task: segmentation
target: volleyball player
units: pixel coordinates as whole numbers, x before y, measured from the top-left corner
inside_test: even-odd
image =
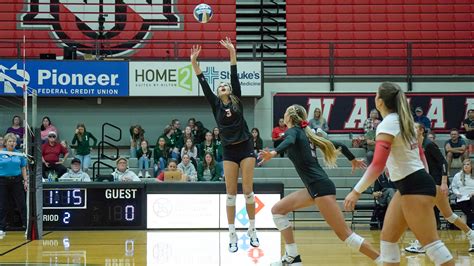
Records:
[[[381,254],[384,264],[400,265],[400,251],[397,242],[406,229],[410,228],[421,243],[430,259],[437,265],[454,265],[453,257],[443,242],[438,237],[433,208],[435,204],[436,190],[436,185],[432,177],[426,172],[421,158],[424,158],[423,150],[417,142],[414,123],[405,94],[396,83],[384,82],[379,86],[375,99],[376,109],[381,113],[383,120],[376,129],[376,144],[373,161],[363,176],[352,191],[345,198],[344,206],[347,211],[353,210],[362,192],[366,190],[384,170],[385,164],[389,171],[391,179],[398,190],[389,205],[385,217],[384,224],[381,234]]]
[[[280,261],[271,265],[288,265],[297,266],[302,265],[302,261],[297,249],[292,230],[288,217],[288,213],[297,209],[304,208],[313,205],[317,206],[325,220],[335,232],[338,237],[354,250],[359,251],[378,263],[381,261],[378,252],[366,241],[362,237],[351,231],[345,222],[344,217],[336,201],[336,189],[334,184],[329,178],[318,162],[316,158],[312,156],[309,140],[323,152],[326,163],[330,166],[334,166],[339,152],[330,141],[316,135],[308,126],[306,109],[299,105],[293,105],[288,107],[284,115],[284,121],[288,128],[285,133],[285,140],[272,151],[265,150],[260,153],[259,157],[265,162],[276,156],[278,154],[287,151],[288,156],[295,166],[297,172],[305,185],[306,189],[302,189],[292,193],[282,199],[273,206],[272,211],[274,221],[276,226],[283,236],[286,244],[285,253]],[[361,167],[365,166],[364,162],[357,160],[356,167]]]
[[[439,148],[436,144],[425,137],[425,129],[423,124],[415,123],[418,142],[422,146],[425,156],[430,175],[434,178],[437,186],[436,205],[448,222],[452,223],[464,232],[469,240],[470,243],[468,251],[473,253],[474,249],[474,231],[457,215],[452,210],[449,201],[448,195],[449,191],[448,192],[447,162],[443,156]],[[411,245],[405,248],[405,251],[413,253],[425,253],[425,251],[420,244],[418,240],[414,240]]]
[[[223,148],[223,160],[227,199],[226,204],[227,218],[229,226],[229,235],[230,239],[228,248],[230,252],[236,252],[238,249],[237,243],[238,239],[235,230],[235,209],[239,168],[239,166],[242,172],[242,186],[246,204],[246,208],[249,218],[249,227],[247,233],[250,239],[250,245],[257,248],[259,244],[255,227],[255,203],[253,189],[253,180],[256,158],[250,133],[246,122],[243,115],[243,106],[240,100],[241,92],[240,83],[237,74],[236,51],[230,39],[227,38],[219,43],[230,52],[230,60],[231,84],[225,83],[221,83],[217,90],[217,96],[214,95],[201,70],[197,62],[197,59],[201,50],[199,45],[193,46],[190,57],[193,68],[198,78],[206,98],[211,106],[215,120],[219,129]]]

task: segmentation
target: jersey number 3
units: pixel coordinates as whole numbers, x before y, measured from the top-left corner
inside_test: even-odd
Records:
[[[230,110],[231,109],[225,109],[226,115],[226,117],[231,117],[232,115],[232,114]]]

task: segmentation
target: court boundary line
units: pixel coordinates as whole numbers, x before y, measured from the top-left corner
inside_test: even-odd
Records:
[[[0,254],[0,258],[1,257],[8,254],[9,253],[25,245],[30,243],[35,240],[27,240],[27,241],[20,244],[3,253]],[[54,232],[51,231],[49,232],[45,233],[41,236],[45,236]]]

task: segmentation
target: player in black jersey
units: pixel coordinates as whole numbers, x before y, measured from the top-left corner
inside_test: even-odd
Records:
[[[193,68],[198,78],[203,91],[207,100],[211,106],[213,114],[219,129],[223,151],[223,162],[227,196],[226,207],[229,226],[229,234],[230,238],[229,247],[229,252],[235,252],[238,250],[237,241],[237,236],[235,230],[235,207],[239,170],[239,166],[242,172],[242,187],[246,202],[246,207],[249,218],[249,227],[247,232],[250,239],[250,244],[254,247],[259,247],[259,241],[256,233],[255,224],[255,203],[253,189],[253,182],[254,170],[256,159],[249,130],[243,114],[243,106],[239,98],[241,97],[241,88],[237,73],[236,52],[230,38],[224,39],[219,43],[228,50],[230,54],[230,61],[231,83],[221,83],[217,89],[217,96],[213,93],[202,72],[197,62],[197,59],[201,50],[200,46],[193,46],[190,57]]]
[[[327,222],[335,232],[338,237],[342,240],[350,247],[364,254],[373,260],[378,263],[380,259],[378,252],[366,241],[362,237],[351,231],[345,222],[344,217],[336,201],[336,189],[334,184],[329,178],[318,162],[316,158],[312,156],[309,139],[316,146],[322,150],[326,163],[330,166],[334,166],[339,152],[332,143],[328,140],[318,136],[308,127],[307,116],[306,110],[301,105],[292,105],[285,111],[284,120],[289,129],[285,133],[285,140],[273,151],[262,151],[259,156],[265,162],[276,156],[280,152],[287,151],[289,158],[295,166],[296,170],[306,187],[285,197],[272,207],[273,218],[277,228],[281,231],[286,243],[286,252],[281,261],[272,265],[301,265],[301,259],[298,253],[291,226],[288,217],[288,213],[298,209],[316,205]],[[360,161],[355,161],[356,167],[362,167],[365,165]]]

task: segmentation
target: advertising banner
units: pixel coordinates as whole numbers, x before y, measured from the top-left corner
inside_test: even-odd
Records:
[[[85,61],[62,61],[28,60],[25,63],[25,71],[23,71],[23,62],[20,60],[0,60],[0,95],[5,96],[18,96],[23,94],[23,85],[27,86],[29,92],[36,89],[38,96],[83,97],[97,97],[128,96],[128,62]]]
[[[287,107],[293,104],[298,104],[306,107],[308,114],[308,119],[313,118],[314,109],[318,108],[322,111],[322,115],[327,121],[329,128],[329,133],[363,133],[363,122],[368,118],[371,109],[375,108],[375,94],[367,93],[317,93],[307,94],[309,93],[295,94],[279,93],[274,95],[273,102],[273,119],[274,125],[277,125],[278,119],[282,117]],[[451,128],[462,128],[461,122],[465,119],[468,109],[474,109],[474,93],[407,93],[407,97],[413,112],[416,107],[421,107],[424,113],[431,121],[431,128],[439,133],[448,133]]]

